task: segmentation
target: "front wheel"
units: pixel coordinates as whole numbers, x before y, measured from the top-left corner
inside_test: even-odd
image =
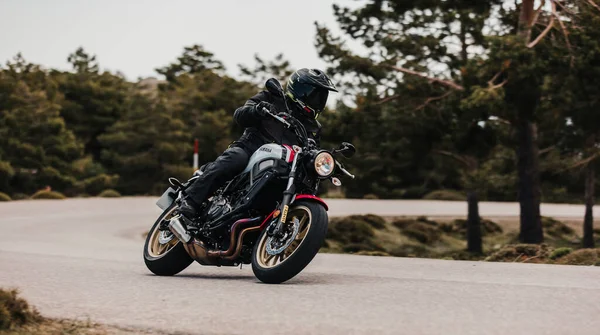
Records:
[[[311,202],[299,202],[291,206],[284,225],[285,234],[283,238],[268,237],[266,228],[262,231],[252,253],[252,268],[255,275],[261,282],[276,284],[284,282],[294,277],[306,267],[316,255],[323,244],[326,236],[328,224],[328,214],[322,205]]]
[[[148,233],[144,247],[144,260],[147,267],[152,273],[161,276],[172,276],[182,271],[191,264],[193,260],[186,251],[182,243],[168,230],[159,230],[160,223],[164,220],[168,220],[173,216],[177,204],[173,203],[170,207],[165,210],[159,217]]]

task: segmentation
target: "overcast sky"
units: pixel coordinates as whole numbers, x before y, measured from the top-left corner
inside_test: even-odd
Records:
[[[211,0],[44,0],[0,0],[0,63],[4,63],[19,52],[29,61],[53,68],[68,69],[67,56],[81,45],[88,52],[96,55],[102,69],[114,71],[119,70],[130,80],[135,80],[139,77],[157,76],[154,69],[174,61],[186,45],[201,44],[225,64],[230,75],[238,75],[238,63],[253,65],[253,55],[257,52],[261,57],[270,58],[282,51],[295,67],[324,67],[324,63],[318,58],[314,45],[315,33],[314,21],[325,23],[331,28],[337,27],[332,10],[332,3],[356,5],[356,1],[344,0]]]

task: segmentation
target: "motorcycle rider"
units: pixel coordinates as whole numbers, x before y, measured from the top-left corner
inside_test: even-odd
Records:
[[[187,190],[187,195],[182,201],[178,210],[182,215],[189,219],[194,218],[207,198],[225,183],[243,171],[247,165],[250,157],[260,146],[269,143],[274,143],[294,145],[297,141],[295,134],[273,118],[266,115],[265,108],[274,114],[285,113],[290,110],[292,116],[298,119],[305,127],[309,136],[318,143],[321,126],[316,119],[326,106],[329,91],[338,91],[328,76],[322,70],[302,68],[293,73],[288,80],[283,98],[264,90],[252,97],[241,107],[234,112],[234,120],[241,126],[245,128],[243,135],[236,141],[232,143],[226,151],[213,162],[206,164],[203,168],[199,177]]]

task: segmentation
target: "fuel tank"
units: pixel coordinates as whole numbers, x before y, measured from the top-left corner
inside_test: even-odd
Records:
[[[256,164],[265,159],[270,158],[281,160],[284,160],[289,163],[293,161],[293,149],[289,146],[270,143],[262,146],[255,152],[253,154],[250,158],[247,166],[243,172],[249,172]]]

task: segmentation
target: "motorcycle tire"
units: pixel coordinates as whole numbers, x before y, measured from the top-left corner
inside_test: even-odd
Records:
[[[327,212],[323,206],[314,202],[300,201],[290,206],[290,212],[293,212],[295,208],[307,208],[310,212],[310,226],[306,235],[290,256],[280,263],[272,267],[264,267],[259,260],[261,242],[266,236],[267,231],[265,228],[259,236],[252,253],[252,268],[255,276],[262,282],[272,284],[278,284],[291,279],[299,273],[310,263],[324,243],[326,237],[328,226],[328,217]]]
[[[166,215],[170,214],[176,205],[175,202],[161,214],[148,233],[144,246],[143,254],[145,263],[148,269],[153,273],[160,276],[172,276],[186,269],[193,261],[193,260],[186,251],[183,245],[179,240],[177,244],[163,254],[156,256],[151,255],[149,251],[149,244],[155,230],[158,229],[159,224]]]

